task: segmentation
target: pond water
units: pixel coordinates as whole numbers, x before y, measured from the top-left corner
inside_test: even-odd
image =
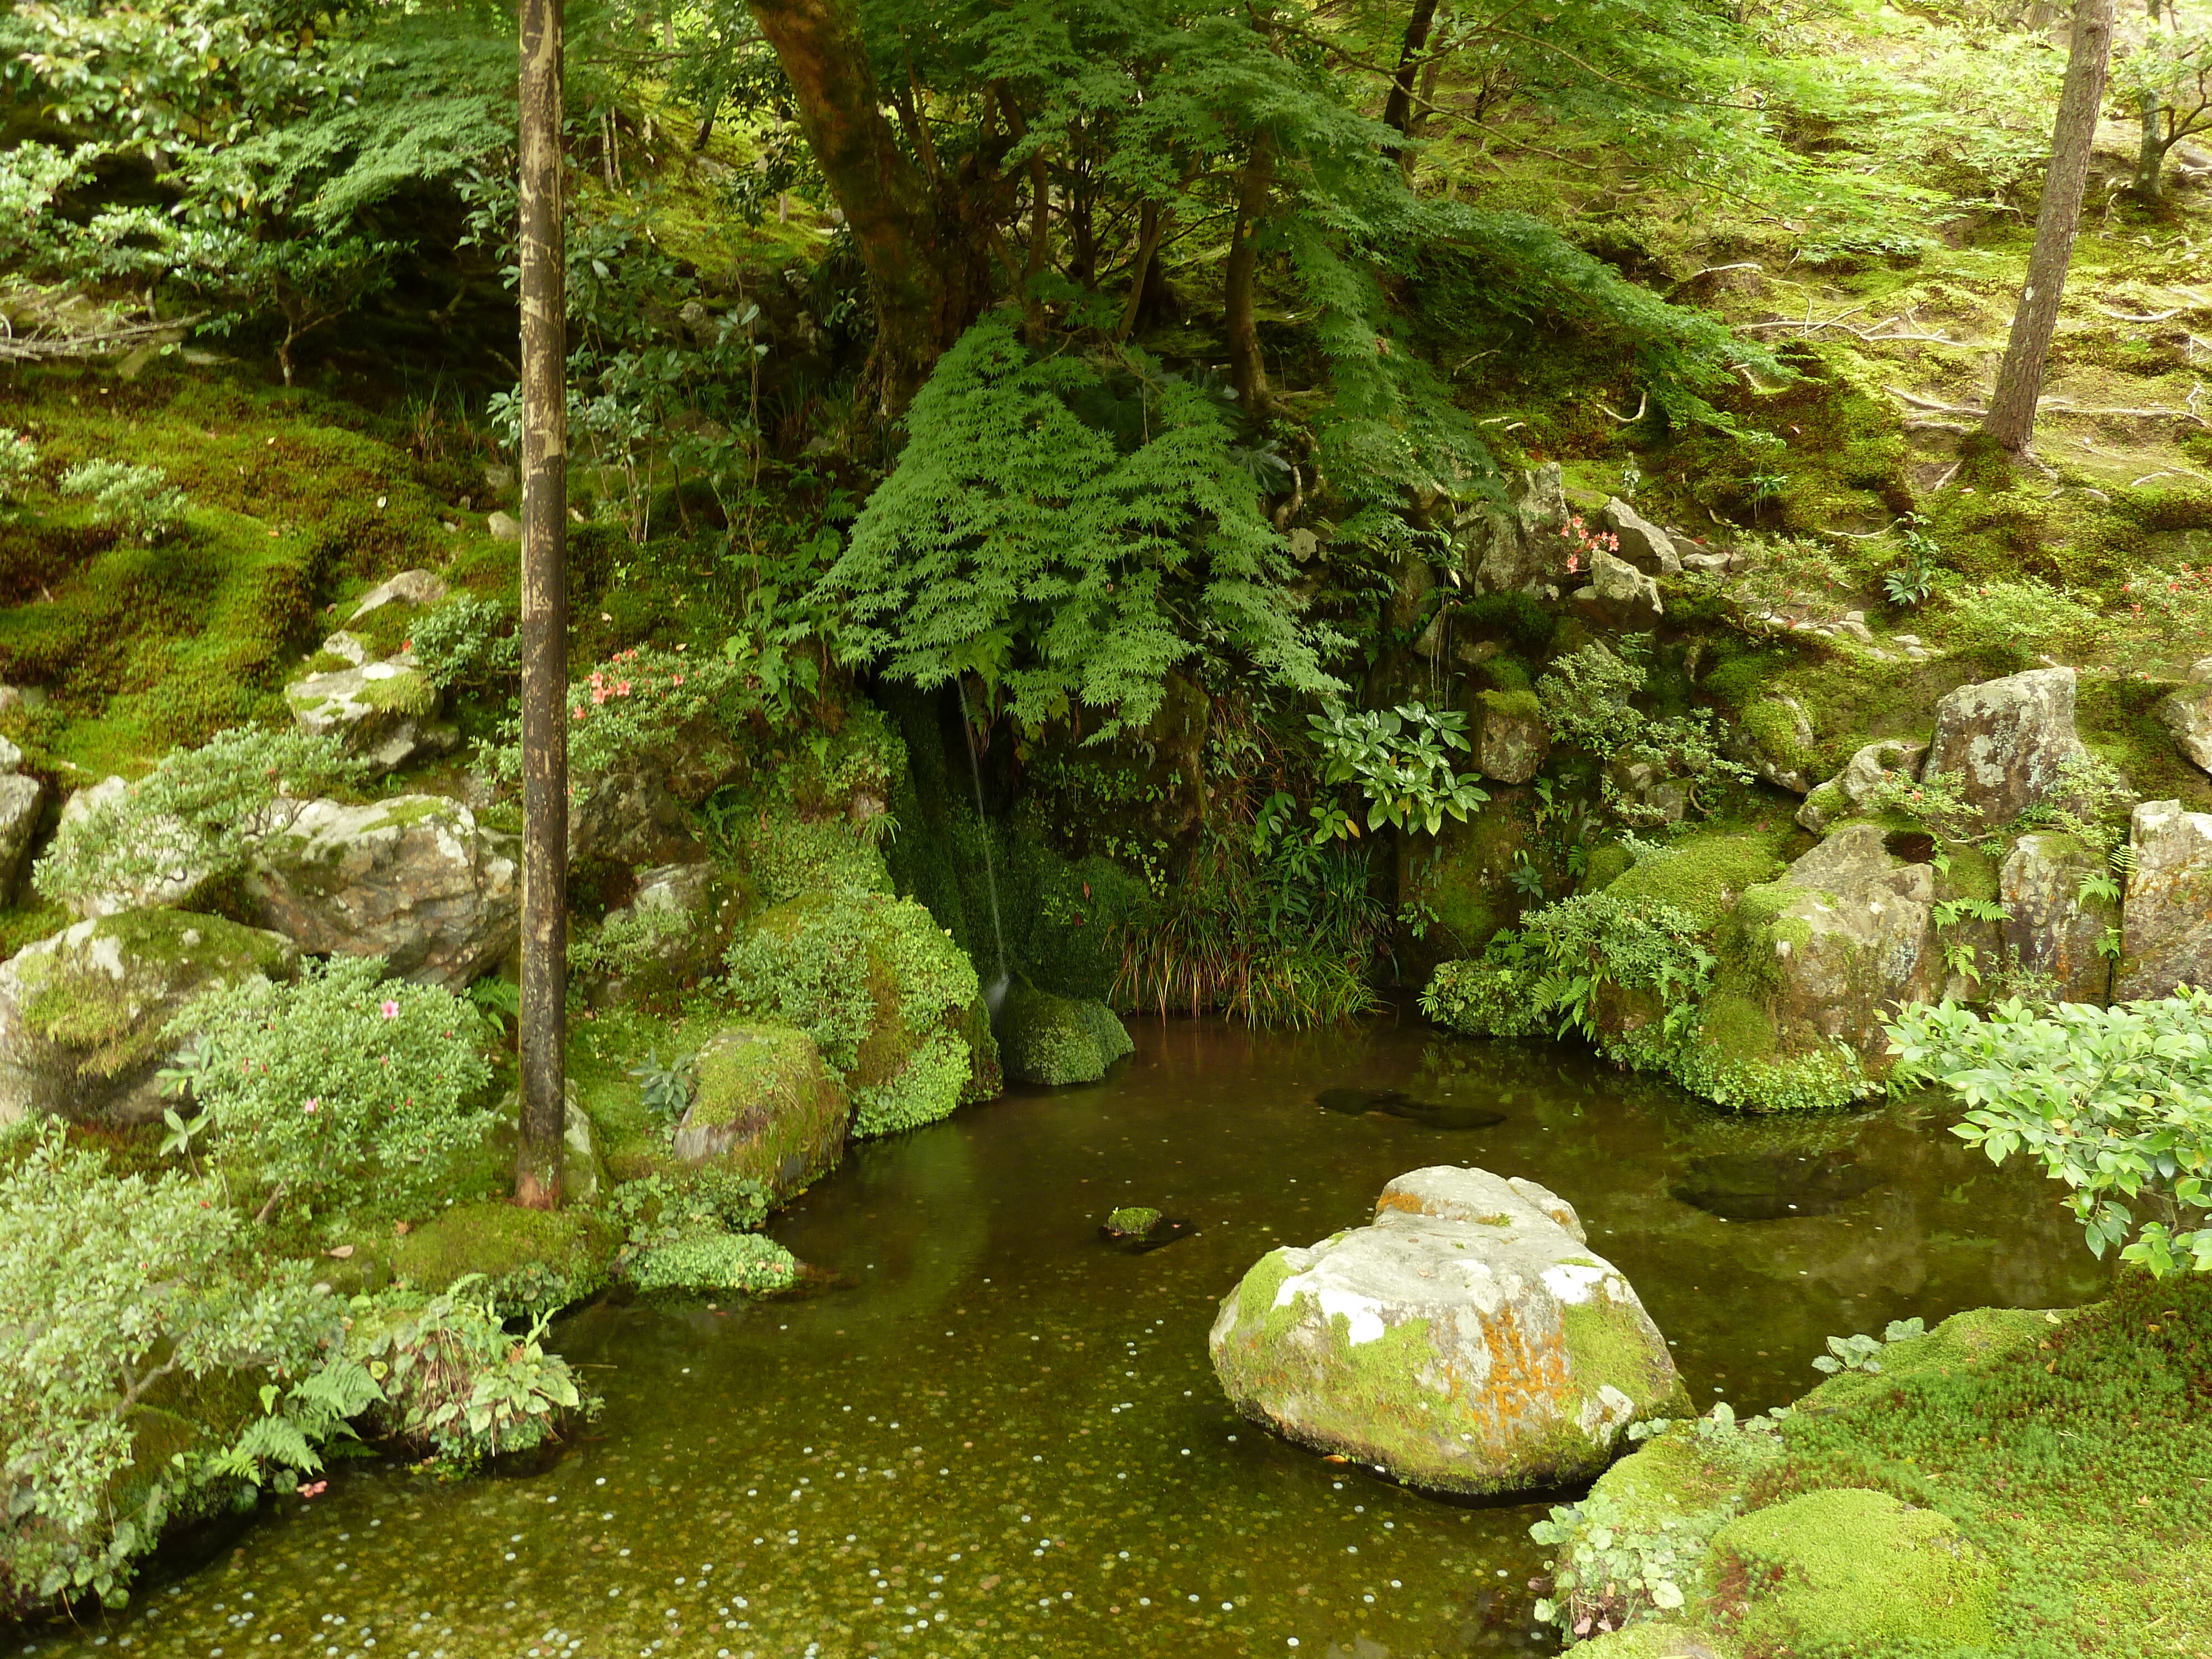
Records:
[[[33,1632],[24,1650],[46,1655],[315,1655],[323,1659],[817,1659],[1273,1655],[1363,1659],[1549,1650],[1530,1629],[1533,1504],[1446,1504],[1296,1449],[1232,1415],[1212,1378],[1205,1339],[1220,1298],[1265,1249],[1362,1223],[1389,1177],[1436,1162],[1536,1177],[1577,1205],[1595,1247],[1625,1270],[1672,1341],[1694,1399],[1758,1410],[1802,1394],[1826,1337],[1985,1304],[2068,1305],[2097,1296],[2104,1280],[2039,1178],[1995,1170],[1944,1131],[1948,1118],[1893,1109],[1849,1119],[1745,1124],[1553,1047],[1465,1042],[1386,1018],[1360,1030],[1259,1038],[1207,1022],[1136,1023],[1137,1054],[1097,1086],[1012,1096],[904,1139],[862,1147],[775,1224],[777,1237],[844,1283],[811,1299],[750,1305],[596,1305],[562,1324],[555,1340],[607,1400],[605,1413],[537,1472],[448,1486],[374,1462],[339,1465],[323,1498],[274,1501],[209,1559],[149,1574],[130,1608],[82,1630]],[[1109,1209],[1150,1204],[1194,1225],[1166,1248],[1135,1253],[1098,1237]]]

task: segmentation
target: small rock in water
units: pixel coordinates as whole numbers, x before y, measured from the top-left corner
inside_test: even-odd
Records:
[[[1139,1251],[1158,1248],[1197,1231],[1188,1218],[1164,1216],[1159,1210],[1148,1206],[1124,1206],[1115,1209],[1099,1229],[1101,1237]]]
[[[1756,1221],[1825,1215],[1881,1184],[1881,1177],[1840,1152],[1814,1158],[1778,1152],[1717,1155],[1696,1158],[1689,1164],[1684,1179],[1670,1188],[1672,1197],[1729,1221]]]
[[[1324,1110],[1357,1116],[1370,1113],[1393,1116],[1440,1129],[1463,1130],[1492,1127],[1504,1121],[1507,1115],[1480,1108],[1419,1100],[1398,1091],[1344,1087],[1324,1090],[1317,1095],[1316,1102]]]

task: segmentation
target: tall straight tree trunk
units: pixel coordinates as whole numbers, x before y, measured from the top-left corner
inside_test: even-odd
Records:
[[[2163,157],[2166,152],[2160,125],[2161,107],[2156,93],[2147,89],[2141,94],[2140,115],[2141,132],[2134,193],[2143,201],[2156,203],[2160,198]]]
[[[553,1208],[560,1203],[565,1104],[566,897],[568,804],[565,523],[565,313],[562,203],[562,0],[522,0],[520,137],[520,253],[521,273],[522,535],[520,591],[524,838],[520,1026],[520,1112],[516,1197],[526,1207]]]
[[[2054,333],[2079,222],[2109,61],[2113,27],[2113,0],[2075,0],[2071,44],[2027,277],[1983,429],[2008,452],[2019,453],[2030,442],[2050,342]]]
[[[1433,24],[1437,0],[1414,0],[1401,50],[1401,60],[1382,114],[1383,122],[1410,139],[1417,129],[1419,118],[1414,107],[1414,92],[1420,69],[1421,54],[1425,51]],[[1396,151],[1401,167],[1409,175],[1414,164],[1412,149],[1401,146]]]
[[[1255,291],[1260,226],[1266,215],[1274,170],[1274,140],[1267,131],[1255,131],[1239,182],[1237,213],[1231,245],[1224,265],[1224,319],[1232,381],[1247,416],[1257,415],[1269,392],[1256,328]]]

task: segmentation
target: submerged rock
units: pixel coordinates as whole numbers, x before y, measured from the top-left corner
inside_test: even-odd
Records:
[[[1537,1183],[1455,1166],[1431,1166],[1399,1177],[1383,1189],[1373,1223],[1305,1248],[1280,1248],[1262,1259],[1224,1302],[1209,1338],[1215,1371],[1239,1410],[1304,1445],[1364,1462],[1416,1486],[1471,1494],[1546,1488],[1587,1480],[1606,1466],[1629,1422],[1681,1413],[1688,1403],[1663,1340],[1623,1275],[1589,1249],[1572,1206]]]
[[[1134,1045],[1120,1018],[1102,1002],[1062,997],[1016,981],[1009,987],[1005,1002],[994,1022],[1003,1075],[1009,1079],[1038,1085],[1056,1085],[1097,1081],[1114,1062],[1133,1052]]]
[[[1672,1197],[1729,1221],[1764,1221],[1825,1215],[1881,1185],[1881,1177],[1844,1153],[1831,1153],[1816,1159],[1787,1152],[1753,1152],[1706,1156],[1690,1160],[1682,1179],[1669,1188]]]
[[[519,837],[483,826],[468,807],[441,797],[410,794],[360,806],[321,799],[306,803],[288,827],[268,838],[243,884],[256,920],[285,935],[308,954],[382,955],[395,974],[457,991],[497,964],[518,942],[520,907]]]
[[[2088,757],[2074,724],[2077,676],[2071,667],[2041,669],[1959,688],[1937,702],[1936,729],[1922,775],[1956,777],[1959,794],[1993,827],[2008,824],[2030,806],[2055,799],[2063,766]]]
[[[1315,1098],[1322,1109],[1346,1115],[1382,1115],[1447,1130],[1463,1130],[1491,1127],[1505,1121],[1507,1115],[1483,1108],[1419,1100],[1400,1091],[1339,1087],[1322,1091]]]
[[[1158,1248],[1194,1233],[1196,1230],[1187,1218],[1170,1217],[1151,1206],[1122,1206],[1113,1211],[1099,1229],[1101,1237],[1138,1254]]]
[[[842,1158],[852,1112],[845,1088],[823,1063],[812,1040],[801,1031],[779,1025],[748,1024],[726,1028],[702,1048],[696,1062],[696,1089],[676,1134],[674,1152],[686,1162],[719,1161],[733,1172],[756,1179],[779,1201],[834,1170]]]
[[[286,939],[220,918],[173,910],[143,908],[83,921],[24,949],[0,966],[0,1123],[55,1114],[74,1121],[136,1122],[158,1120],[164,1104],[154,1075],[182,1046],[183,1038],[165,1034],[168,1022],[201,993],[252,977],[289,979],[297,971],[298,954]]]
[[[2136,866],[2126,885],[2124,932],[2124,949],[2114,985],[2117,1001],[2170,996],[2179,984],[2212,985],[2212,814],[2185,812],[2176,800],[2142,803],[2134,810],[2130,830]]]
[[[1811,792],[1795,817],[1800,826],[1814,834],[1825,834],[1833,824],[1862,813],[1874,793],[1893,773],[1917,777],[1928,751],[1928,744],[1887,738],[1866,745],[1856,751],[1838,775]]]

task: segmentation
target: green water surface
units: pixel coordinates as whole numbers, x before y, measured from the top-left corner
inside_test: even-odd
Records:
[[[775,1236],[842,1284],[810,1299],[755,1304],[598,1304],[556,1327],[555,1341],[607,1401],[605,1414],[533,1472],[448,1485],[374,1461],[338,1465],[323,1496],[269,1501],[245,1528],[149,1574],[129,1607],[76,1631],[50,1626],[27,1638],[26,1653],[356,1659],[816,1659],[1290,1655],[1364,1659],[1551,1650],[1529,1618],[1540,1502],[1474,1506],[1436,1502],[1285,1443],[1228,1411],[1208,1366],[1205,1338],[1220,1299],[1264,1250],[1363,1223],[1389,1177],[1430,1163],[1462,1163],[1541,1180],[1577,1205],[1594,1246],[1626,1270],[1670,1340],[1694,1399],[1759,1410],[1802,1393],[1826,1337],[1985,1304],[2067,1306],[2098,1295],[2104,1280],[2040,1180],[1991,1168],[1946,1133],[1948,1117],[1894,1109],[1852,1118],[1746,1124],[1549,1045],[1468,1043],[1387,1018],[1361,1030],[1260,1038],[1208,1022],[1135,1023],[1138,1052],[1100,1085],[1012,1096],[908,1137],[863,1146],[775,1224]],[[1197,1230],[1163,1249],[1131,1255],[1097,1237],[1119,1204],[1152,1204]],[[1409,1115],[1322,1109],[1319,1091],[1389,1089],[1440,1110]],[[1744,1186],[1771,1218],[1727,1220],[1680,1197]],[[1487,1109],[1506,1115],[1495,1127],[1440,1127]]]

